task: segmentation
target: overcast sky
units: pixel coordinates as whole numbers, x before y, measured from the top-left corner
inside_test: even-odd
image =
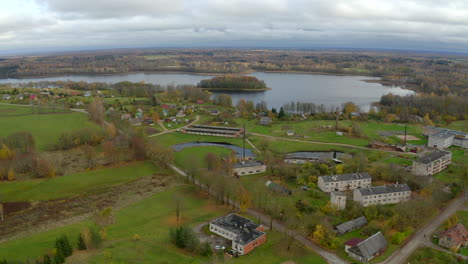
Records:
[[[468,0],[0,0],[0,54],[47,51],[77,50],[111,48],[158,47],[289,47],[312,48],[364,48],[387,49],[426,50],[458,52],[468,52]]]

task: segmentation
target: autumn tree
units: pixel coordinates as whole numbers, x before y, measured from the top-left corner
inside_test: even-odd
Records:
[[[87,110],[90,120],[100,125],[101,125],[104,123],[105,109],[102,99],[96,97],[89,105]]]
[[[430,117],[428,113],[424,116],[423,121],[424,125],[429,126],[434,126],[434,124]]]
[[[147,150],[147,154],[151,161],[156,164],[159,165],[166,167],[174,162],[174,154],[172,148],[163,146],[156,141],[152,141],[148,143]]]
[[[36,172],[37,177],[44,178],[51,178],[55,177],[56,173],[55,169],[48,161],[41,159],[37,161],[37,165]]]
[[[82,146],[81,147],[81,152],[82,152],[87,163],[87,168],[93,168],[95,165],[95,160],[97,156],[97,154],[94,147],[91,146],[87,144]]]

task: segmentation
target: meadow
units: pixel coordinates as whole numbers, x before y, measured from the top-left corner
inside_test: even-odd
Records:
[[[16,132],[30,132],[33,136],[36,142],[36,146],[39,151],[45,151],[49,145],[55,143],[63,132],[77,130],[86,127],[96,127],[98,126],[90,122],[85,114],[81,113],[50,113],[48,114],[34,114],[15,116],[11,115],[7,116],[0,116],[0,137],[5,137]],[[24,113],[26,107],[15,106],[13,109],[19,113]],[[10,108],[12,106],[7,106],[1,105],[0,109]]]
[[[9,182],[0,182],[0,191],[3,201],[22,201],[47,200],[63,198],[85,193],[96,192],[114,185],[130,181],[141,177],[150,176],[161,170],[149,162],[139,162],[126,166],[122,166],[107,168],[102,168],[94,170],[81,172],[64,176],[59,176],[48,179],[38,179]]]
[[[199,223],[205,222],[230,212],[228,208],[216,204],[205,196],[196,192],[194,187],[184,185],[170,188],[113,213],[115,222],[107,227],[107,236],[101,248],[96,250],[76,252],[67,262],[80,264],[89,263],[106,263],[110,261],[114,263],[188,263],[206,263],[210,257],[202,257],[191,254],[176,248],[169,240],[169,229],[177,226],[175,204],[175,198],[181,200],[180,220],[179,224],[193,226]],[[56,238],[65,233],[75,245],[80,231],[83,227],[90,225],[90,220],[76,224],[36,234],[23,238],[0,244],[0,255],[10,261],[23,261],[36,258],[51,249]],[[290,251],[286,251],[282,242],[283,235],[271,230],[268,234],[268,241],[250,254],[234,259],[228,259],[225,263],[253,263],[262,264],[281,263],[290,260],[298,264],[303,263],[310,263],[325,264],[326,262],[317,255],[299,245],[295,244]],[[140,236],[139,240],[132,239],[136,235]]]

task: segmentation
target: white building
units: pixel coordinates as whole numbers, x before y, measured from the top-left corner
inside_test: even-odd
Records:
[[[264,162],[260,161],[251,160],[249,161],[244,161],[233,165],[233,175],[236,176],[241,176],[260,173],[266,172],[266,165]]]
[[[433,175],[440,172],[446,168],[451,164],[452,153],[450,151],[438,150],[427,155],[421,157],[413,161],[412,168],[412,173],[415,175],[424,176],[428,176]]]
[[[423,130],[423,135],[428,136],[428,146],[440,149],[444,149],[449,147],[453,145],[458,146],[464,148],[468,148],[468,133],[448,129],[444,128],[430,126],[426,126]]]
[[[330,200],[331,204],[335,206],[338,210],[342,210],[345,209],[346,205],[346,200],[347,198],[345,193],[341,192],[331,192],[330,195]]]
[[[323,192],[342,191],[351,190],[359,188],[363,188],[371,186],[372,177],[366,172],[361,173],[343,174],[339,175],[325,176],[320,176],[318,179],[318,186]]]
[[[393,184],[391,185],[370,187],[359,189],[354,190],[353,197],[354,201],[359,203],[365,207],[372,205],[385,204],[393,204],[402,202],[410,199],[411,191],[407,184]]]

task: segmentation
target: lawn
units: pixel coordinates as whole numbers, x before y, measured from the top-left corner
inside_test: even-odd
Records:
[[[421,247],[412,253],[405,263],[418,264],[450,264],[467,263],[461,260],[457,260],[457,258],[450,254],[443,252],[437,250],[429,247]]]
[[[106,168],[83,172],[57,177],[50,179],[39,179],[10,182],[0,182],[0,192],[4,201],[20,201],[49,200],[67,197],[87,192],[95,192],[113,185],[133,180],[142,177],[152,175],[159,170],[150,162],[142,162],[122,167]]]
[[[290,138],[298,138],[305,140],[325,142],[330,142],[347,144],[359,146],[366,146],[370,140],[380,140],[384,139],[377,132],[382,131],[398,132],[399,135],[404,135],[405,124],[383,123],[374,121],[360,122],[356,121],[360,126],[366,138],[351,137],[346,135],[341,136],[337,135],[334,129],[336,124],[334,120],[314,120],[292,121],[276,121],[270,126],[262,126],[257,124],[258,120],[253,120],[237,119],[236,122],[240,124],[246,124],[247,132],[257,133],[281,137],[286,137],[287,130],[293,130],[296,136]],[[423,144],[428,143],[426,139],[422,137],[422,130],[420,126],[407,124],[407,134],[415,136],[420,139],[407,142],[414,144]],[[404,142],[395,136],[389,136],[385,138],[389,143],[396,144]],[[346,129],[351,127],[353,121],[345,120],[339,122],[339,126]]]
[[[228,208],[217,205],[202,195],[195,193],[194,188],[190,186],[178,186],[152,196],[116,212],[115,213],[115,223],[107,227],[107,237],[101,249],[86,253],[82,252],[73,256],[69,263],[107,263],[111,261],[115,263],[204,263],[210,260],[204,257],[194,256],[176,248],[169,240],[169,228],[176,226],[174,197],[179,197],[182,201],[180,214],[182,224],[193,226],[193,225],[213,219],[229,212]],[[24,238],[0,244],[0,255],[11,261],[21,261],[41,255],[53,246],[55,238],[61,234],[66,234],[75,242],[80,229],[90,222],[84,222],[77,224],[37,234]],[[233,259],[228,263],[255,263],[259,264],[282,263],[290,259],[296,263],[314,263],[321,264],[327,263],[317,255],[297,245],[289,252],[285,252],[284,247],[281,242],[282,235],[275,232],[269,232],[267,242],[248,255]],[[141,237],[141,241],[133,241],[132,238],[136,233]]]
[[[31,132],[36,142],[36,146],[39,151],[45,150],[49,144],[55,143],[63,132],[77,130],[86,127],[98,127],[98,126],[88,121],[88,117],[82,113],[65,113],[63,114],[41,114],[18,116],[4,116],[0,117],[0,136],[5,137],[15,132]]]
[[[54,112],[54,110],[51,108],[34,106],[33,110],[31,106],[23,105],[25,106],[17,105],[0,104],[0,116],[21,115],[25,115],[41,113],[45,113]],[[57,109],[55,112],[69,112],[69,110]]]
[[[232,150],[220,147],[191,147],[175,153],[175,164],[179,167],[187,169],[207,168],[207,166],[205,158],[208,153],[213,153],[220,157],[230,157]]]
[[[459,120],[461,121],[456,121],[451,123],[451,124],[445,127],[455,130],[461,131],[468,132],[468,120]]]

